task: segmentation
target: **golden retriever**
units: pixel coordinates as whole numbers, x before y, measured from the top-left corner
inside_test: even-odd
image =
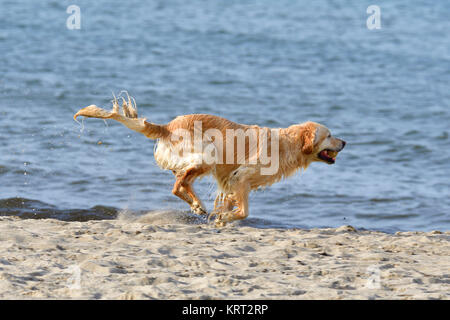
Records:
[[[220,227],[233,220],[244,219],[249,215],[248,198],[250,191],[268,186],[295,173],[299,169],[305,169],[313,162],[318,161],[333,164],[337,155],[344,147],[346,142],[331,136],[329,129],[322,125],[314,122],[308,122],[292,125],[286,128],[269,129],[253,125],[239,124],[217,116],[206,114],[195,114],[179,116],[164,126],[147,122],[145,118],[138,118],[135,105],[128,96],[128,101],[123,99],[122,114],[116,97],[113,102],[113,111],[107,111],[94,105],[82,109],[74,115],[75,121],[78,116],[92,117],[103,119],[113,119],[151,139],[157,139],[156,149],[154,154],[157,164],[163,169],[172,171],[176,179],[172,193],[188,203],[195,214],[207,214],[206,209],[194,191],[192,185],[196,178],[211,174],[218,183],[218,194],[214,202],[212,214],[216,215],[215,224]]]

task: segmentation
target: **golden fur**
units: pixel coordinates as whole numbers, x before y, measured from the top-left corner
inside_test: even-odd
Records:
[[[116,120],[131,129],[141,133],[151,139],[158,139],[155,155],[156,161],[161,168],[172,171],[176,179],[172,193],[187,202],[196,214],[207,214],[204,206],[193,190],[192,185],[196,178],[206,175],[211,174],[217,182],[219,191],[215,201],[213,213],[217,216],[216,225],[221,226],[231,221],[245,218],[249,215],[248,198],[250,191],[270,185],[293,174],[299,169],[305,169],[314,161],[320,161],[334,163],[334,157],[328,157],[327,150],[332,154],[336,154],[345,146],[345,142],[330,135],[326,127],[317,123],[309,122],[293,125],[287,128],[270,129],[252,125],[239,124],[217,116],[205,114],[195,114],[180,116],[165,125],[153,124],[142,118],[137,118],[137,114],[134,104],[129,100],[122,105],[123,113],[121,115],[116,98],[113,103],[113,110],[110,112],[92,105],[80,110],[74,117],[82,116]],[[207,163],[201,160],[203,155],[195,152],[193,144],[188,146],[188,152],[181,155],[176,153],[174,148],[186,141],[174,139],[178,131],[188,132],[191,138],[195,135],[195,124],[201,123],[201,133],[207,137],[208,144],[212,145],[216,156],[233,160],[221,163]],[[276,170],[271,174],[262,174],[263,170],[274,163],[263,163],[260,158],[263,143],[260,136],[256,135],[257,145],[256,152],[251,152],[250,138],[244,140],[245,144],[245,159],[238,159],[238,137],[227,137],[227,130],[240,131],[246,133],[250,131],[259,134],[266,134],[268,148],[267,153],[268,157],[275,156],[272,143],[278,142],[278,153]],[[223,145],[217,143],[217,138],[213,139],[208,135],[209,131],[226,138]],[[234,149],[230,150],[225,148],[224,144],[231,143],[230,139],[234,139]]]

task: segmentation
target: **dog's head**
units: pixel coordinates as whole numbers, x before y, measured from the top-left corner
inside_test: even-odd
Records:
[[[302,153],[310,157],[311,161],[321,161],[330,164],[335,163],[337,154],[346,146],[346,142],[332,136],[329,129],[323,125],[313,122],[307,122],[299,126],[299,133],[302,147],[301,148]]]

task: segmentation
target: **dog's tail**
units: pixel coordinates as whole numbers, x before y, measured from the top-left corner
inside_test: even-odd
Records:
[[[122,98],[123,99],[122,110],[122,115],[120,112],[120,108],[116,97],[114,97],[113,104],[113,109],[110,111],[100,108],[95,105],[91,105],[80,110],[74,115],[74,121],[79,116],[89,117],[103,119],[113,119],[121,123],[130,129],[143,134],[150,139],[155,139],[162,138],[168,135],[167,126],[154,124],[147,122],[145,118],[138,118],[137,109],[128,96],[128,101]]]

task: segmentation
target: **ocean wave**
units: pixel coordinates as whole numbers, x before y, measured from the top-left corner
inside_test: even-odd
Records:
[[[66,221],[82,221],[95,220],[114,219],[117,217],[119,210],[115,208],[106,206],[98,205],[88,209],[61,209],[54,206],[38,200],[17,197],[15,198],[0,199],[0,216],[17,216],[24,219],[56,219]]]

